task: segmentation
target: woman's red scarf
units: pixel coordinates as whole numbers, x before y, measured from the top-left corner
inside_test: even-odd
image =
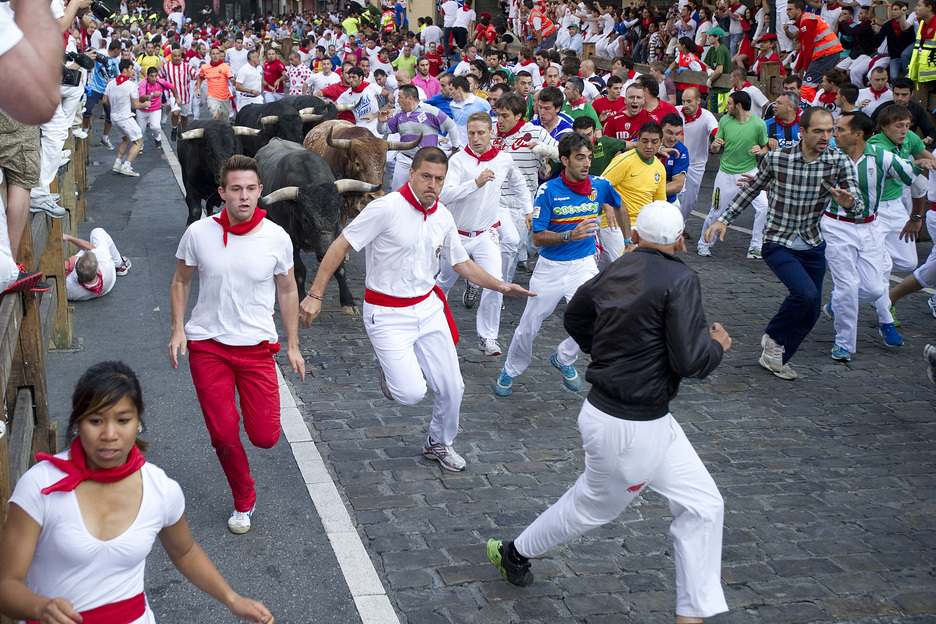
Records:
[[[438,209],[438,199],[428,208],[422,205],[416,198],[408,182],[401,187],[398,191],[414,209],[423,214],[425,220]]]
[[[590,197],[592,190],[592,186],[590,176],[586,176],[585,180],[578,182],[571,182],[568,178],[564,169],[561,173],[561,179],[566,186],[575,193],[583,196]]]
[[[464,150],[470,156],[477,159],[479,165],[483,162],[487,162],[493,159],[497,156],[499,152],[496,148],[492,147],[487,151],[483,154],[479,155],[472,151],[471,146],[466,146]]]
[[[48,461],[67,474],[61,480],[41,490],[42,495],[47,495],[56,491],[68,492],[72,491],[82,482],[88,480],[105,483],[117,482],[124,479],[140,469],[147,462],[139,449],[134,445],[125,464],[113,468],[92,470],[87,467],[86,456],[80,440],[76,438],[70,445],[70,459],[63,459],[44,453],[37,453],[35,457],[37,461]]]
[[[255,209],[253,218],[248,221],[232,226],[229,221],[226,209],[221,212],[219,216],[212,217],[221,225],[223,230],[223,241],[225,248],[228,240],[228,233],[232,233],[240,236],[248,233],[258,225],[267,214],[265,210],[258,207]]]

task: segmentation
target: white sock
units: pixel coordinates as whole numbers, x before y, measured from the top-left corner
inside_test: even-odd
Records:
[[[122,161],[119,157],[115,159],[115,165],[122,165]]]

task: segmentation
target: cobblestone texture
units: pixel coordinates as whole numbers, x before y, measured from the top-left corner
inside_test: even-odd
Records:
[[[701,275],[708,320],[722,322],[735,341],[720,367],[704,381],[686,381],[671,408],[718,484],[726,502],[723,579],[730,612],[709,620],[717,623],[936,622],[936,504],[934,388],[927,383],[921,348],[936,337],[936,325],[920,294],[903,300],[899,309],[905,346],[893,350],[882,345],[871,309],[860,311],[858,352],[849,364],[834,363],[828,356],[835,333],[822,319],[791,362],[801,376],[794,382],[780,380],[758,367],[760,336],[786,292],[763,262],[744,259],[749,235],[733,230],[708,259],[691,253],[683,259]],[[535,343],[533,365],[515,383],[512,397],[496,398],[491,389],[505,357],[482,357],[474,339],[474,312],[460,306],[463,281],[453,288],[453,307],[463,338],[458,348],[466,387],[457,449],[469,463],[465,473],[452,474],[420,456],[431,409],[431,395],[412,408],[387,401],[379,392],[376,361],[359,318],[340,314],[335,286],[330,284],[322,316],[301,338],[311,377],[295,386],[303,413],[402,622],[477,622],[670,622],[675,601],[670,516],[664,498],[646,491],[615,521],[534,560],[535,585],[519,589],[504,582],[486,560],[484,544],[489,537],[511,539],[570,486],[584,465],[576,417],[589,385],[578,394],[566,391],[547,359],[563,336],[561,306],[545,323]],[[509,298],[502,316],[501,343],[505,350],[525,304]],[[363,254],[354,254],[347,272],[357,294],[363,293]],[[693,216],[688,228],[697,237],[702,220]],[[739,222],[750,228],[751,214]],[[584,373],[587,356],[576,365]]]

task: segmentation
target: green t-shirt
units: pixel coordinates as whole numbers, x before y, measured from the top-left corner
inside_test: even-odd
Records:
[[[768,138],[766,123],[759,117],[752,115],[748,121],[741,123],[730,115],[724,114],[719,121],[716,139],[721,138],[725,143],[719,169],[730,174],[742,174],[757,168],[757,157],[751,154],[750,150],[756,145],[763,146],[767,144]]]
[[[626,149],[627,140],[621,139],[606,136],[602,136],[595,141],[594,150],[592,156],[592,163],[589,172],[590,175],[601,175],[610,163],[618,154]]]
[[[704,56],[703,63],[709,68],[714,70],[721,65],[722,69],[722,75],[726,76],[731,72],[732,68],[730,54],[728,47],[724,45],[719,45],[717,50],[713,47],[708,50]],[[714,93],[728,93],[730,88],[710,87],[710,91]]]
[[[912,163],[912,155],[924,151],[926,147],[916,132],[910,131],[899,148],[882,132],[871,137],[866,143],[878,146]],[[881,199],[883,201],[892,200],[901,197],[904,185],[902,181],[894,178],[885,180],[883,193]]]
[[[595,122],[596,128],[601,128],[602,124],[592,105],[586,102],[582,108],[577,110],[572,109],[567,101],[562,107],[561,111],[564,112],[574,119],[585,116],[592,118]]]
[[[359,32],[359,24],[358,20],[352,17],[347,17],[342,23],[342,25],[348,35],[352,35]]]
[[[534,115],[533,105],[534,103],[534,99],[532,94],[527,96],[526,105],[527,103],[527,111],[523,117],[524,121],[531,121]]]
[[[402,53],[390,64],[397,69],[404,68],[410,72],[410,76],[412,79],[415,75],[416,70],[415,69],[418,59],[416,56],[411,54],[408,59],[404,57]]]

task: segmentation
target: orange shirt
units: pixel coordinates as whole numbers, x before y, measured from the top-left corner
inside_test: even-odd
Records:
[[[228,85],[230,80],[233,76],[230,68],[226,63],[222,62],[217,66],[213,66],[209,63],[202,66],[199,73],[200,77],[206,80],[207,84],[207,96],[215,99],[226,100],[231,97]]]

